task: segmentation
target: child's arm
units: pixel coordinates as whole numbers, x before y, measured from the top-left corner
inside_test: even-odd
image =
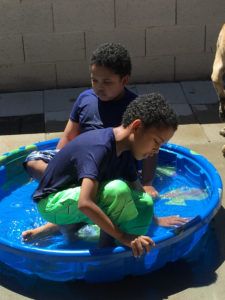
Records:
[[[119,229],[101,209],[96,203],[96,198],[98,187],[98,182],[94,180],[88,178],[84,178],[82,182],[80,195],[78,204],[78,208],[86,215],[96,224],[104,231],[125,245],[132,248],[134,256],[138,256],[143,255],[144,251],[148,252],[150,251],[150,247],[154,245],[154,243],[149,237],[145,236],[130,235],[120,231]]]
[[[133,182],[129,182],[129,185],[131,189],[142,192],[146,192],[145,191],[139,179],[137,179],[137,180]]]
[[[79,123],[69,120],[65,128],[62,136],[56,148],[58,149],[62,149],[63,147],[77,136],[80,134],[80,128]]]
[[[152,182],[154,178],[156,170],[158,157],[156,154],[154,156],[150,156],[142,161],[142,179],[143,185],[148,185],[152,184]]]
[[[154,178],[156,170],[157,164],[158,155],[156,153],[154,156],[150,157],[147,158],[142,161],[142,182],[144,190],[148,193],[154,198],[158,197],[158,193],[154,187],[153,188],[152,182]]]

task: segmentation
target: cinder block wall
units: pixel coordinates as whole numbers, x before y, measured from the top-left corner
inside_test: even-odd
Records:
[[[37,90],[42,89],[84,86],[89,85],[88,63],[91,52],[101,43],[111,41],[120,42],[126,46],[131,53],[133,64],[133,73],[131,81],[136,83],[204,79],[209,79],[213,61],[217,36],[221,26],[225,21],[224,0],[70,0],[0,0],[0,91]]]

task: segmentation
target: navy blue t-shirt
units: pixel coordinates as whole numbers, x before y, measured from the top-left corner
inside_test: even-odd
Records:
[[[33,195],[33,199],[36,201],[47,196],[47,195],[70,187],[74,184],[81,184],[82,178],[90,178],[102,182],[117,179],[122,179],[132,182],[137,179],[137,173],[135,165],[135,161],[130,151],[124,151],[118,158],[116,151],[116,143],[112,127],[107,129],[92,130],[81,134],[61,149],[49,163],[47,168],[36,190]]]
[[[124,112],[131,101],[135,99],[138,96],[126,88],[124,90],[124,95],[122,99],[109,101],[103,101],[98,98],[93,89],[87,90],[80,94],[75,102],[72,110],[70,116],[70,120],[79,123],[82,132],[100,128],[115,127],[121,125],[122,117]]]

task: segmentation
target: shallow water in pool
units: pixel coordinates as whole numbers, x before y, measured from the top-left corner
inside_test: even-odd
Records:
[[[155,215],[160,216],[179,215],[183,217],[194,217],[202,211],[206,205],[210,206],[210,190],[206,187],[196,186],[196,182],[190,180],[170,169],[166,173],[159,168],[156,173],[154,184],[160,195],[159,199],[155,200]],[[7,240],[19,245],[24,244],[20,234],[25,230],[37,227],[46,223],[38,213],[36,205],[32,200],[32,194],[38,182],[32,181],[14,190],[0,201],[0,240]],[[51,249],[73,249],[71,248],[81,249],[92,248],[96,246],[99,231],[94,227],[89,226],[81,230],[80,235],[86,234],[86,238],[80,238],[73,244],[66,244],[63,238],[60,234],[39,239],[29,244],[30,247],[46,248]],[[152,224],[150,227],[149,233],[152,238],[157,235],[162,235],[171,229],[159,227]]]

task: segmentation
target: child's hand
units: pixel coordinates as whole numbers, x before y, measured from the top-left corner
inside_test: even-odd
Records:
[[[143,186],[143,188],[145,191],[147,193],[154,199],[158,198],[159,195],[156,189],[152,186]]]
[[[188,218],[183,218],[177,215],[173,216],[172,216],[157,218],[159,217],[154,217],[154,219],[157,225],[165,227],[169,227],[180,226],[188,222]]]
[[[139,236],[127,234],[123,234],[123,239],[120,241],[125,245],[131,248],[134,256],[136,257],[140,257],[144,252],[148,253],[151,249],[151,248],[155,246],[155,244],[153,240],[150,237],[146,236]]]
[[[148,253],[151,249],[151,248],[155,246],[155,244],[153,240],[150,237],[146,236],[138,236],[138,237],[134,239],[131,243],[131,247],[133,252],[134,257],[140,257],[144,252]]]

